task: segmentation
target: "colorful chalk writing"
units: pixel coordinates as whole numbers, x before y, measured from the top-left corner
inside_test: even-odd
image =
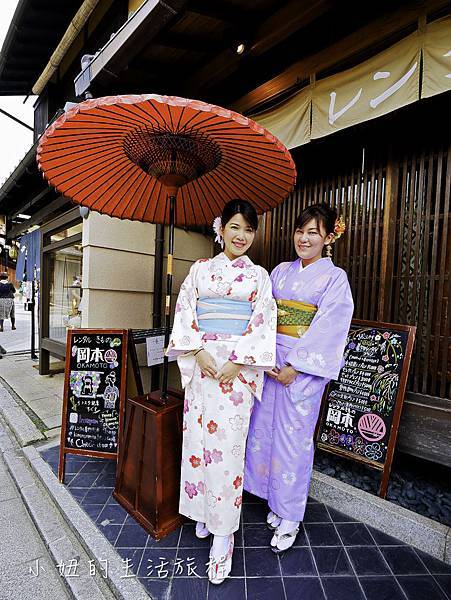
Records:
[[[68,383],[66,387],[67,401],[64,447],[70,449],[117,454],[120,408],[121,370],[124,357],[124,341],[122,336],[90,333],[73,333],[71,339]]]
[[[393,414],[397,398],[408,338],[408,331],[390,330],[384,327],[372,327],[353,324],[350,329],[344,354],[344,364],[337,380],[330,382],[323,400],[323,408],[317,436],[319,447],[339,449],[374,462],[385,463],[392,425]]]

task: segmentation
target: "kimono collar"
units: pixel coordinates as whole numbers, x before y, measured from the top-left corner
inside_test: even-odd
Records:
[[[304,267],[300,258],[296,259],[295,263],[296,262],[298,262],[298,269],[300,272],[305,270],[306,269],[315,265],[320,264],[326,261],[332,265],[333,264],[331,258],[327,257],[323,257],[312,263]]]
[[[219,253],[213,260],[216,260],[228,263],[232,265],[239,265],[243,267],[246,266],[252,266],[254,265],[250,258],[246,255],[243,255],[232,260],[229,259],[224,252]]]

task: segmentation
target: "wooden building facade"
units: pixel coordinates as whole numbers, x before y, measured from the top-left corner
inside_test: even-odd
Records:
[[[355,298],[355,317],[416,325],[418,329],[398,447],[404,451],[451,466],[450,333],[450,148],[444,120],[451,93],[446,92],[370,121],[292,149],[300,173],[296,190],[282,206],[265,215],[255,252],[267,269],[292,256],[292,226],[296,215],[304,206],[317,201],[329,201],[346,220],[348,230],[334,248],[336,263],[347,270]],[[36,123],[40,131],[56,108],[63,108],[65,102],[81,100],[91,93],[95,97],[128,93],[155,93],[197,98],[252,115],[271,108],[313,82],[353,68],[410,35],[421,34],[427,24],[450,13],[447,0],[382,0],[375,5],[333,0],[213,0],[119,0],[100,0],[86,25],[68,49],[58,69],[43,90],[36,108]],[[0,92],[19,93],[12,72],[7,77],[0,67]],[[17,195],[13,188],[4,205]],[[49,195],[56,208],[61,200]],[[21,0],[21,4],[36,4],[36,0]],[[87,55],[80,71],[81,56]]]

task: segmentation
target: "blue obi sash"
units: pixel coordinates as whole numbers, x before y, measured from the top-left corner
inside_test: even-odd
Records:
[[[197,300],[197,314],[199,329],[205,332],[238,335],[242,335],[246,329],[252,314],[252,303],[248,301],[235,300],[226,298],[210,298],[204,297]]]

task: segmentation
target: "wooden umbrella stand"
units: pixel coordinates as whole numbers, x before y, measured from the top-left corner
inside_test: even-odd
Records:
[[[183,407],[184,396],[182,391],[168,388],[168,373],[169,361],[164,352],[162,389],[143,396],[127,399],[125,407],[125,424],[123,438],[119,440],[119,451],[116,484],[113,496],[156,540],[164,537],[182,524],[183,518],[178,512],[182,439]],[[177,188],[168,190],[170,209],[169,239],[165,309],[165,332],[164,347],[166,352],[169,343],[173,276],[175,206]]]

